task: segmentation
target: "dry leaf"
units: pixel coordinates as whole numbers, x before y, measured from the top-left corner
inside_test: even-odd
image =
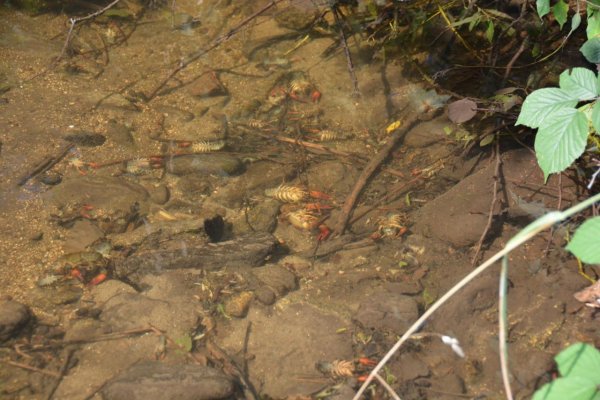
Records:
[[[473,101],[469,99],[462,99],[452,103],[448,105],[448,116],[451,121],[455,123],[460,124],[468,121],[476,115],[477,111],[477,104]]]

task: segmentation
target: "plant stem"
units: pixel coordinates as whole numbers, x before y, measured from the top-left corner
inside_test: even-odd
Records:
[[[551,212],[541,217],[530,224],[523,229],[512,238],[503,249],[495,254],[485,262],[471,272],[447,292],[426,311],[402,336],[388,352],[371,372],[352,400],[358,400],[375,377],[375,376],[409,337],[418,330],[429,317],[447,301],[471,281],[500,259],[522,244],[533,238],[536,234],[572,216],[600,201],[600,193],[562,212],[558,211]]]

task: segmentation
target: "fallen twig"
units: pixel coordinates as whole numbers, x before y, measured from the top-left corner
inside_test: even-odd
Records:
[[[365,186],[372,175],[386,159],[392,150],[407,131],[413,128],[419,122],[418,115],[415,114],[407,119],[404,125],[401,129],[397,129],[391,136],[383,147],[372,159],[365,167],[356,182],[352,191],[347,197],[337,221],[332,230],[338,235],[342,235],[346,228],[350,215],[359,196]]]
[[[500,169],[502,164],[500,154],[499,139],[496,134],[496,147],[495,145],[496,161],[495,170],[494,174],[493,195],[488,215],[488,219],[485,227],[478,242],[472,261],[473,266],[477,263],[480,252],[484,241],[492,225],[494,213],[497,201],[497,195],[498,187],[500,179]]]
[[[49,349],[58,348],[70,345],[76,345],[85,344],[103,341],[116,340],[130,337],[131,336],[139,335],[147,333],[154,332],[153,328],[138,328],[119,332],[110,333],[86,339],[74,340],[67,340],[40,346],[32,346],[28,351],[44,351]]]
[[[24,364],[9,360],[0,360],[0,362],[2,362],[9,365],[23,369],[35,372],[54,377],[55,378],[59,378],[59,374],[55,372],[37,368],[26,364]]]
[[[60,370],[56,381],[53,385],[46,398],[47,400],[51,400],[53,398],[54,394],[58,388],[69,368],[70,361],[73,354],[75,350],[71,348],[66,351],[65,359],[62,366]]]
[[[115,0],[109,4],[105,7],[95,12],[83,17],[75,18],[69,18],[70,27],[62,49],[60,54],[54,63],[56,63],[61,60],[66,52],[70,42],[74,28],[77,23],[93,18],[100,15],[117,4],[121,0]]]
[[[146,101],[150,101],[164,88],[166,84],[182,70],[186,67],[231,38],[245,26],[254,19],[261,15],[284,0],[273,0],[259,10],[248,17],[235,27],[225,34],[218,37],[211,45],[204,49],[202,49],[190,55],[185,59],[181,60],[178,66],[146,97]]]
[[[225,372],[238,378],[244,389],[245,399],[252,400],[260,399],[252,384],[247,380],[244,373],[228,355],[215,343],[211,339],[207,339],[206,344],[206,348],[209,353],[211,358],[222,363]]]
[[[50,169],[65,157],[74,146],[74,144],[68,144],[60,151],[58,155],[54,156],[48,156],[28,173],[25,175],[18,181],[17,186],[22,186],[26,184],[29,180]]]
[[[600,201],[600,194],[598,194],[562,212],[558,211],[550,212],[539,218],[527,226],[513,237],[502,250],[498,252],[491,257],[472,271],[449,290],[435,302],[406,330],[402,336],[386,354],[370,373],[366,380],[364,381],[352,400],[359,400],[376,375],[406,341],[423,326],[424,322],[428,320],[438,309],[476,277],[486,270],[497,261],[526,242],[530,240],[542,231],[582,211]]]
[[[358,85],[358,81],[355,73],[353,63],[343,28],[340,17],[339,12],[335,4],[330,7],[340,34],[340,39],[346,58],[347,62],[347,66],[353,86],[353,91],[352,95],[356,97],[360,96]]]

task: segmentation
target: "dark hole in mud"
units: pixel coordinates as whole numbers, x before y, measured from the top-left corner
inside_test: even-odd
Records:
[[[204,220],[204,230],[211,240],[211,242],[219,242],[223,237],[225,226],[223,218],[219,215],[212,218]]]

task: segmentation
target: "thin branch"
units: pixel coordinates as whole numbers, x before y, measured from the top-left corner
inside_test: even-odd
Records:
[[[253,20],[284,0],[273,0],[262,8],[245,19],[242,22],[225,34],[219,37],[208,47],[191,54],[185,59],[181,60],[179,64],[147,97],[147,101],[151,101],[166,85],[166,84],[182,70],[192,63],[196,61],[209,52],[213,50],[223,43],[227,41],[237,33],[245,26]]]
[[[63,379],[69,368],[70,361],[75,350],[73,349],[68,349],[66,352],[65,359],[59,373],[59,375],[56,381],[49,392],[46,399],[51,400]]]
[[[375,374],[375,377],[379,382],[386,390],[394,400],[401,400],[401,399],[386,381],[379,374]]]
[[[562,212],[558,211],[550,212],[539,218],[527,226],[513,237],[502,250],[498,252],[466,276],[426,310],[420,318],[408,328],[402,336],[381,360],[378,364],[370,373],[352,400],[359,400],[362,395],[375,377],[374,377],[409,338],[420,329],[426,320],[451,298],[475,278],[485,271],[497,261],[521,245],[534,237],[540,232],[580,212],[589,207],[593,206],[600,201],[600,193]]]
[[[341,23],[341,19],[338,10],[334,4],[331,9],[334,19],[339,30],[340,38],[341,43],[346,57],[347,62],[347,66],[353,86],[353,93],[352,93],[354,97],[360,97],[360,92],[358,86],[358,81],[354,69],[352,58],[347,44],[347,40]]]
[[[406,119],[404,126],[400,129],[397,129],[382,148],[365,167],[356,182],[352,191],[348,196],[345,201],[340,214],[332,230],[338,235],[342,235],[346,228],[350,215],[359,196],[370,178],[385,160],[393,149],[408,130],[412,129],[419,121],[417,113]]]
[[[17,186],[21,186],[25,185],[28,181],[37,176],[49,170],[50,169],[64,158],[74,146],[73,144],[69,144],[62,148],[59,153],[55,156],[49,156],[47,157],[29,172],[25,175],[18,181]]]
[[[489,210],[487,223],[477,244],[475,254],[472,260],[472,265],[474,266],[478,260],[479,255],[483,244],[490,229],[492,225],[494,214],[494,210],[496,206],[497,200],[498,184],[499,186],[500,175],[501,159],[500,155],[499,138],[496,133],[496,147],[495,145],[496,161],[495,170],[494,174],[493,195]]]
[[[27,370],[39,373],[50,376],[55,378],[59,378],[59,374],[55,372],[37,368],[26,364],[24,364],[9,360],[0,360],[0,362],[16,367]]]
[[[100,15],[117,4],[120,0],[115,0],[109,4],[105,7],[95,12],[83,17],[75,18],[69,18],[70,25],[64,45],[59,56],[55,61],[55,64],[62,59],[65,54],[70,43],[73,31],[77,23],[90,19],[94,18]]]

